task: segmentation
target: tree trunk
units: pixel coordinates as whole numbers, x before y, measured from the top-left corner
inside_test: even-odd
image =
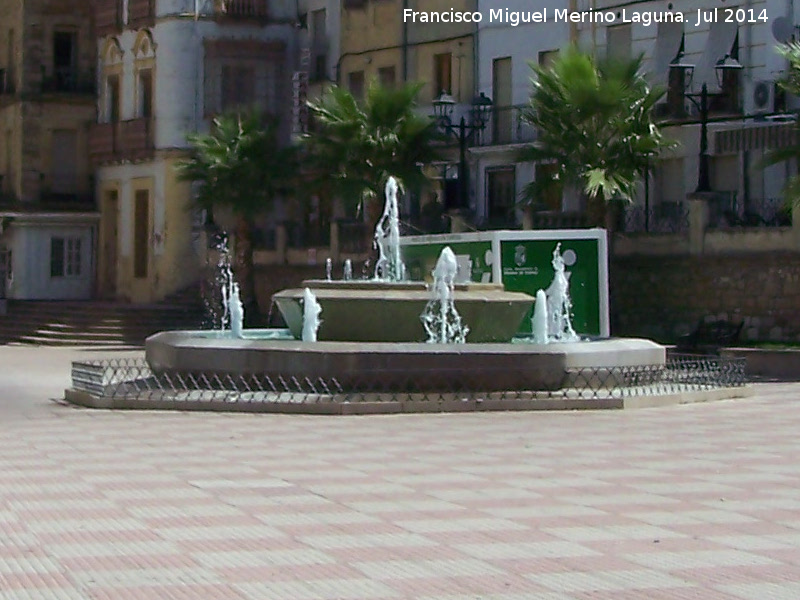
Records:
[[[608,205],[603,197],[599,195],[587,197],[587,214],[590,226],[608,228],[608,224],[609,214]]]
[[[260,310],[258,305],[255,287],[255,272],[253,260],[252,227],[250,222],[245,216],[238,216],[235,233],[236,243],[236,278],[240,288],[240,296],[245,313],[245,326],[249,327],[260,326]]]

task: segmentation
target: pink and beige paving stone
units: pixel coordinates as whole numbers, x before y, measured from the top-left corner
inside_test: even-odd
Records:
[[[764,384],[748,399],[630,411],[440,414],[357,417],[89,411],[52,403],[0,419],[0,599],[114,600],[153,599],[353,600],[372,599],[467,600],[798,600],[800,587],[800,384]]]

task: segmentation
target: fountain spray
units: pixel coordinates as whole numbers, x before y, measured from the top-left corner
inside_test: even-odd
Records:
[[[399,211],[397,198],[398,186],[395,177],[389,177],[385,189],[385,203],[383,215],[376,225],[374,239],[379,255],[375,268],[375,279],[387,281],[403,281],[405,277],[405,266],[401,260],[399,225]]]
[[[429,301],[420,317],[428,336],[427,343],[465,343],[469,328],[463,324],[460,316],[455,307],[454,300],[454,283],[458,269],[458,265],[455,255],[450,247],[444,247],[438,259],[433,274],[434,281],[432,286],[433,298]]]
[[[309,288],[305,288],[303,296],[303,318],[302,341],[307,342],[316,342],[318,329],[321,323],[319,316],[322,311],[322,307],[318,302],[316,297]]]

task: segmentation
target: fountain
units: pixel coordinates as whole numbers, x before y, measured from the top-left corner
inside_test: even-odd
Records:
[[[434,270],[432,287],[421,281],[406,281],[399,241],[398,186],[392,178],[386,185],[386,207],[374,233],[378,256],[373,279],[353,280],[346,265],[344,280],[305,280],[300,288],[278,291],[272,298],[287,324],[287,330],[236,330],[225,336],[217,332],[170,331],[148,337],[145,354],[153,372],[204,372],[335,381],[340,390],[359,389],[390,391],[450,391],[462,388],[467,380],[472,390],[557,390],[567,384],[567,369],[665,364],[665,348],[645,339],[607,339],[578,342],[569,320],[568,278],[558,245],[553,255],[554,279],[548,290],[537,293],[533,339],[511,343],[535,299],[527,294],[506,291],[501,284],[455,283],[457,258],[445,247]],[[234,301],[229,312],[239,314]],[[236,287],[230,287],[230,301],[235,295]]]
[[[537,291],[534,307],[534,313],[532,319],[532,334],[531,341],[535,344],[546,344],[549,342],[548,329],[548,317],[546,292],[541,289]]]
[[[343,270],[343,280],[348,281],[352,280],[353,276],[352,262],[349,258],[345,260]]]
[[[313,293],[309,288],[305,288],[304,292],[303,303],[304,311],[303,320],[302,341],[307,342],[317,342],[317,333],[321,322],[319,318],[322,309]]]
[[[571,318],[572,305],[569,293],[569,281],[565,269],[565,263],[560,250],[562,244],[558,243],[553,253],[552,263],[555,273],[552,283],[546,291],[547,313],[548,317],[547,326],[548,338],[555,341],[568,342],[579,342],[580,338],[573,329]]]
[[[237,282],[232,282],[230,288],[230,293],[227,300],[229,309],[231,332],[234,337],[239,339],[243,339],[244,309],[240,297],[239,286]]]
[[[454,281],[459,267],[454,253],[449,247],[445,247],[442,251],[433,272],[433,282],[432,286],[433,298],[426,306],[421,316],[421,320],[428,335],[427,342],[444,344],[453,343],[465,343],[469,328],[462,323],[462,319],[455,307],[453,296],[454,292]]]
[[[385,196],[386,200],[383,214],[377,224],[374,236],[375,244],[379,253],[375,268],[375,278],[384,281],[403,281],[405,277],[405,266],[401,258],[400,247],[399,222],[399,212],[397,199],[398,185],[394,177],[389,177],[385,189]]]

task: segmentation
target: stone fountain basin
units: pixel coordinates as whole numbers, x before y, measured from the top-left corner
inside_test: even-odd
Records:
[[[305,280],[302,288],[283,290],[272,297],[296,340],[302,338],[303,311],[302,300],[304,287],[312,290],[322,308],[321,323],[318,333],[318,341],[367,342],[424,342],[428,338],[419,317],[432,296],[424,282],[386,282],[365,280],[345,281]],[[523,293],[505,291],[501,284],[456,284],[454,294],[455,306],[469,330],[467,343],[504,343],[510,341],[519,329],[522,320],[533,304],[535,298]]]
[[[272,381],[289,380],[321,382],[334,391],[394,392],[540,390],[555,390],[572,384],[571,377],[590,377],[598,376],[598,370],[641,365],[664,365],[666,357],[665,348],[648,340],[619,338],[576,343],[530,344],[464,344],[309,342],[269,339],[236,339],[232,337],[214,337],[199,331],[169,331],[152,335],[146,342],[146,359],[155,374],[183,373],[226,374],[238,376],[269,377]],[[616,383],[602,377],[594,384],[599,387]]]

